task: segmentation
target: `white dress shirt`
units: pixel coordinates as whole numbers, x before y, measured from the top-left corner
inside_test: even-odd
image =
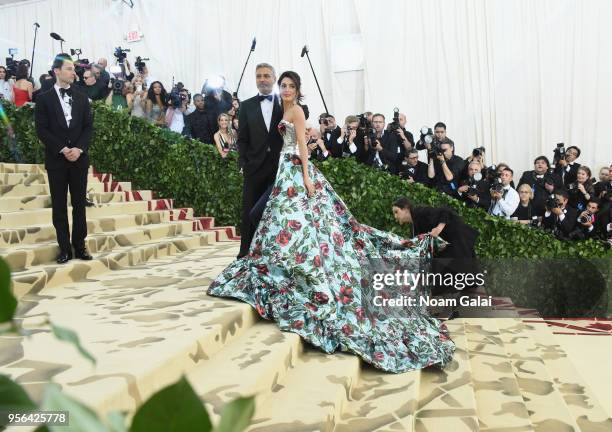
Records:
[[[489,213],[495,216],[501,216],[509,219],[516,210],[520,203],[520,199],[517,191],[509,185],[505,185],[504,188],[504,192],[502,192],[502,198],[497,201],[492,201]]]
[[[60,87],[55,83],[54,88],[60,102],[63,111],[67,126],[69,127],[72,117],[72,97],[67,95],[66,94],[63,98],[60,91]],[[64,153],[65,150],[69,150],[66,146],[60,150],[60,153]],[[82,149],[79,149],[80,153],[84,153]]]
[[[260,104],[262,113],[268,132],[270,131],[271,120],[273,111],[274,95],[271,93],[273,97],[272,101],[265,99],[261,99]],[[259,95],[264,96],[269,96],[264,94],[259,93]]]

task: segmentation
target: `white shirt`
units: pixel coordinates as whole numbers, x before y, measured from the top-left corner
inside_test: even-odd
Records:
[[[60,92],[60,87],[55,83],[54,88],[59,99],[63,110],[66,123],[69,128],[72,117],[71,113],[72,111],[72,97],[67,95],[66,94],[63,98]]]
[[[10,81],[4,80],[0,80],[0,94],[2,94],[4,99],[9,101],[13,101],[12,83]]]
[[[185,126],[184,120],[184,116],[183,112],[180,111],[180,109],[174,109],[174,111],[169,129],[177,133],[182,133],[183,130]]]
[[[502,197],[499,201],[493,201],[489,212],[491,215],[504,217],[508,220],[516,210],[520,203],[520,199],[517,191],[509,185],[503,187],[505,192]]]
[[[274,96],[271,92],[271,94],[273,97],[272,101],[270,101],[266,99],[261,100],[260,103],[262,113],[268,132],[270,131],[271,120],[273,111]],[[267,96],[260,93],[259,95],[263,96]]]

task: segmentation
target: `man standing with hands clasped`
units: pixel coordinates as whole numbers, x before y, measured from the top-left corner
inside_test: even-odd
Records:
[[[87,234],[86,213],[86,191],[89,162],[88,150],[92,132],[92,117],[91,108],[87,97],[83,92],[73,91],[72,85],[75,79],[74,65],[71,56],[63,53],[56,56],[52,68],[57,82],[52,88],[38,96],[35,111],[36,133],[45,146],[45,167],[47,171],[52,205],[52,218],[60,250],[57,260],[58,265],[65,263],[73,257],[72,248],[74,248],[74,256],[82,260],[91,260],[92,256],[86,251],[85,238]],[[73,225],[71,243],[67,210],[67,194],[69,189],[71,197]]]

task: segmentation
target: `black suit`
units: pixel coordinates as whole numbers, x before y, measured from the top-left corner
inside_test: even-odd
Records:
[[[534,195],[533,200],[533,205],[540,212],[544,212],[545,203],[550,194],[545,187],[544,173],[539,179],[534,169],[523,173],[519,181],[518,186],[525,184],[531,186]],[[545,175],[553,180],[554,186],[555,189],[563,187],[563,183],[560,177],[553,173],[549,173]]]
[[[555,167],[554,171],[562,180],[563,185],[567,187],[572,183],[577,180],[577,172],[581,165],[576,162],[572,163],[565,167],[558,165]]]
[[[89,162],[88,151],[92,133],[93,123],[91,109],[87,96],[80,92],[73,90],[72,95],[71,114],[72,118],[68,127],[60,101],[54,86],[48,91],[38,95],[35,110],[35,121],[37,134],[45,147],[45,167],[48,173],[50,191],[52,203],[52,214],[53,224],[56,230],[57,240],[62,252],[71,253],[69,228],[67,210],[67,193],[70,189],[73,221],[72,244],[76,250],[84,249],[84,243],[87,232],[85,204],[87,181]],[[80,157],[72,163],[60,152],[65,147],[82,149]]]
[[[251,221],[250,212],[268,188],[274,183],[278,167],[283,141],[277,127],[282,117],[282,109],[276,96],[273,101],[273,108],[269,131],[267,130],[259,98],[256,96],[242,102],[239,117],[238,145],[239,149],[240,165],[243,169],[244,176],[241,230],[241,244],[239,257],[248,254],[249,248],[257,226],[258,221]]]
[[[566,206],[563,212],[565,216],[562,222],[552,211],[548,216],[545,215],[542,222],[543,228],[552,231],[555,236],[559,239],[569,239],[569,235],[574,229],[577,223],[578,211],[572,207]]]
[[[400,177],[405,178],[412,178],[415,183],[419,183],[428,186],[429,184],[428,170],[428,166],[425,162],[418,161],[415,167],[410,166],[408,163],[401,165],[401,169],[399,173]]]

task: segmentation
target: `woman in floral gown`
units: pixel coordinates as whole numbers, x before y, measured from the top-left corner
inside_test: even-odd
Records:
[[[407,267],[418,273],[418,266],[430,258],[433,239],[429,236],[421,236],[412,240],[410,247],[402,246],[402,239],[391,233],[384,232],[358,223],[322,174],[309,162],[305,138],[305,118],[301,106],[300,77],[294,72],[286,71],[278,79],[282,100],[284,116],[278,127],[284,139],[276,181],[247,256],[236,260],[225,269],[209,287],[208,295],[236,298],[251,304],[263,318],[276,321],[281,330],[294,332],[329,354],[337,350],[352,352],[377,368],[397,373],[433,365],[444,366],[451,360],[455,347],[444,324],[428,315],[424,307],[407,307],[398,315],[373,306],[367,290],[372,274],[364,264],[376,260],[392,266]]]

